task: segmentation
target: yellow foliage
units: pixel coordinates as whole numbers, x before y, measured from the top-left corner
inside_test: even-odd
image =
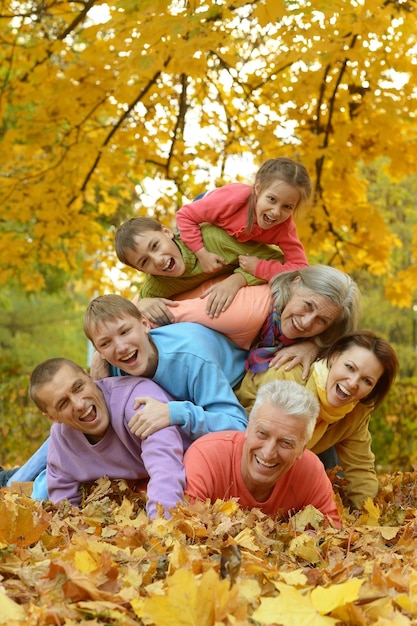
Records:
[[[64,0],[58,4],[52,2],[18,17],[6,2],[1,19],[2,115],[0,186],[0,282],[4,284],[15,276],[30,291],[45,286],[39,266],[58,267],[70,273],[80,268],[93,291],[107,284],[108,276],[96,257],[109,267],[115,260],[100,251],[112,250],[114,229],[129,216],[149,212],[141,200],[140,184],[145,178],[170,181],[175,191],[154,195],[158,218],[172,217],[183,201],[212,185],[249,179],[263,160],[282,154],[301,160],[308,167],[317,190],[314,201],[296,220],[311,263],[318,259],[352,272],[363,268],[387,282],[386,296],[400,306],[409,306],[415,275],[413,259],[393,281],[393,252],[400,244],[377,207],[368,203],[366,183],[359,176],[359,164],[390,156],[388,173],[393,181],[413,173],[417,136],[415,86],[417,67],[413,62],[417,28],[417,13],[405,2],[394,5],[373,0],[357,4],[333,0],[301,5],[274,0],[202,2],[97,2],[84,14],[86,6]],[[248,154],[253,156],[253,171],[244,172],[235,159]],[[389,81],[394,72],[409,79],[400,86]]]
[[[11,599],[7,597],[4,593],[0,592],[0,624],[4,624],[8,626],[18,626],[25,621],[26,615],[24,609],[19,604],[15,602]]]
[[[280,583],[274,583],[279,591],[279,596],[272,598],[262,598],[260,605],[253,613],[253,618],[261,624],[271,625],[272,624],[279,624],[282,626],[300,626],[305,623],[311,626],[336,626],[338,620],[327,616],[321,615],[314,605],[311,600],[311,596],[305,595],[293,587]]]
[[[352,580],[325,588],[319,586],[313,589],[310,596],[313,605],[321,614],[325,615],[346,604],[358,600],[359,596],[359,592],[364,579],[356,578]]]
[[[149,598],[132,600],[132,605],[137,616],[141,618],[145,624],[155,624],[155,626],[211,626],[217,623],[222,623],[229,615],[238,620],[243,619],[246,613],[246,604],[239,596],[237,587],[229,588],[229,582],[225,580],[221,581],[214,570],[210,569],[202,575],[200,580],[196,579],[192,572],[186,569],[176,570],[172,576],[167,578],[166,595],[154,594]]]

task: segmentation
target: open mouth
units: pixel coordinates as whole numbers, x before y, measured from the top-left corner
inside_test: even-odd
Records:
[[[269,469],[270,469],[274,468],[278,466],[278,463],[272,464],[270,464],[264,461],[257,456],[255,454],[255,458],[258,464],[263,467]]]
[[[295,329],[299,332],[304,332],[304,328],[298,324],[298,323],[295,318],[292,318],[292,323]]]
[[[137,355],[138,355],[138,351],[137,350],[133,350],[132,352],[127,355],[127,356],[120,359],[123,363],[128,365],[131,364],[136,361]]]
[[[88,409],[88,410],[83,413],[79,418],[79,420],[85,423],[93,422],[96,419],[97,415],[97,410],[95,406],[91,405]]]
[[[275,218],[273,218],[267,214],[264,214],[263,217],[263,221],[267,226],[271,226],[277,223],[277,219]]]
[[[346,387],[345,387],[339,383],[336,386],[336,394],[339,399],[343,400],[347,400],[351,398],[352,394],[348,391]]]
[[[173,270],[175,266],[175,261],[173,257],[170,257],[170,258],[166,264],[164,265],[163,270],[165,272],[169,272]]]

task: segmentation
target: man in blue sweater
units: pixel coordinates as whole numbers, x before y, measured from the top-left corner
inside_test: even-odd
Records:
[[[177,399],[166,403],[160,402],[149,396],[138,397],[136,405],[139,409],[128,425],[136,436],[144,439],[159,429],[172,425],[178,426],[184,434],[193,439],[209,432],[225,430],[245,430],[247,423],[246,413],[233,392],[233,388],[243,378],[247,352],[239,348],[223,335],[195,323],[181,323],[152,329],[133,303],[119,295],[110,294],[93,299],[88,306],[85,317],[84,330],[98,352],[93,361],[91,373],[95,379],[111,375],[125,374],[151,378]],[[36,454],[8,482],[34,480],[44,469],[48,444],[44,444]],[[39,499],[46,498],[44,480],[36,479],[33,496]]]

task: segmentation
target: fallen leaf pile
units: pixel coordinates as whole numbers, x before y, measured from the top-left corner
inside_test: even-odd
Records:
[[[406,626],[417,625],[417,473],[398,473],[380,477],[380,493],[374,501],[368,500],[362,512],[351,513],[343,504],[343,485],[334,485],[343,525],[340,529],[325,524],[320,512],[311,507],[289,518],[265,516],[258,510],[242,511],[235,500],[179,506],[168,521],[162,515],[152,522],[147,519],[142,495],[132,492],[124,481],[98,480],[87,493],[81,510],[64,501],[57,505],[37,502],[11,488],[0,489],[0,624],[38,626],[87,624],[179,626],[255,625],[309,626],[346,625]]]

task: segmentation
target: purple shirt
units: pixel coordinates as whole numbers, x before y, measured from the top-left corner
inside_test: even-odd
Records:
[[[139,377],[124,376],[108,378],[95,382],[103,393],[110,416],[111,423],[104,437],[97,443],[91,444],[83,433],[63,424],[54,423],[51,430],[51,438],[48,451],[47,474],[48,496],[54,503],[67,498],[73,505],[79,505],[81,500],[80,483],[96,480],[105,475],[112,479],[140,480],[149,477],[147,491],[148,499],[146,507],[148,516],[152,518],[156,516],[156,503],[161,503],[165,511],[183,499],[185,484],[185,472],[183,464],[183,454],[190,442],[175,426],[165,427],[143,440],[130,433],[128,422],[135,413],[134,406],[135,397],[149,396],[163,402],[168,402],[173,398],[152,380]]]

